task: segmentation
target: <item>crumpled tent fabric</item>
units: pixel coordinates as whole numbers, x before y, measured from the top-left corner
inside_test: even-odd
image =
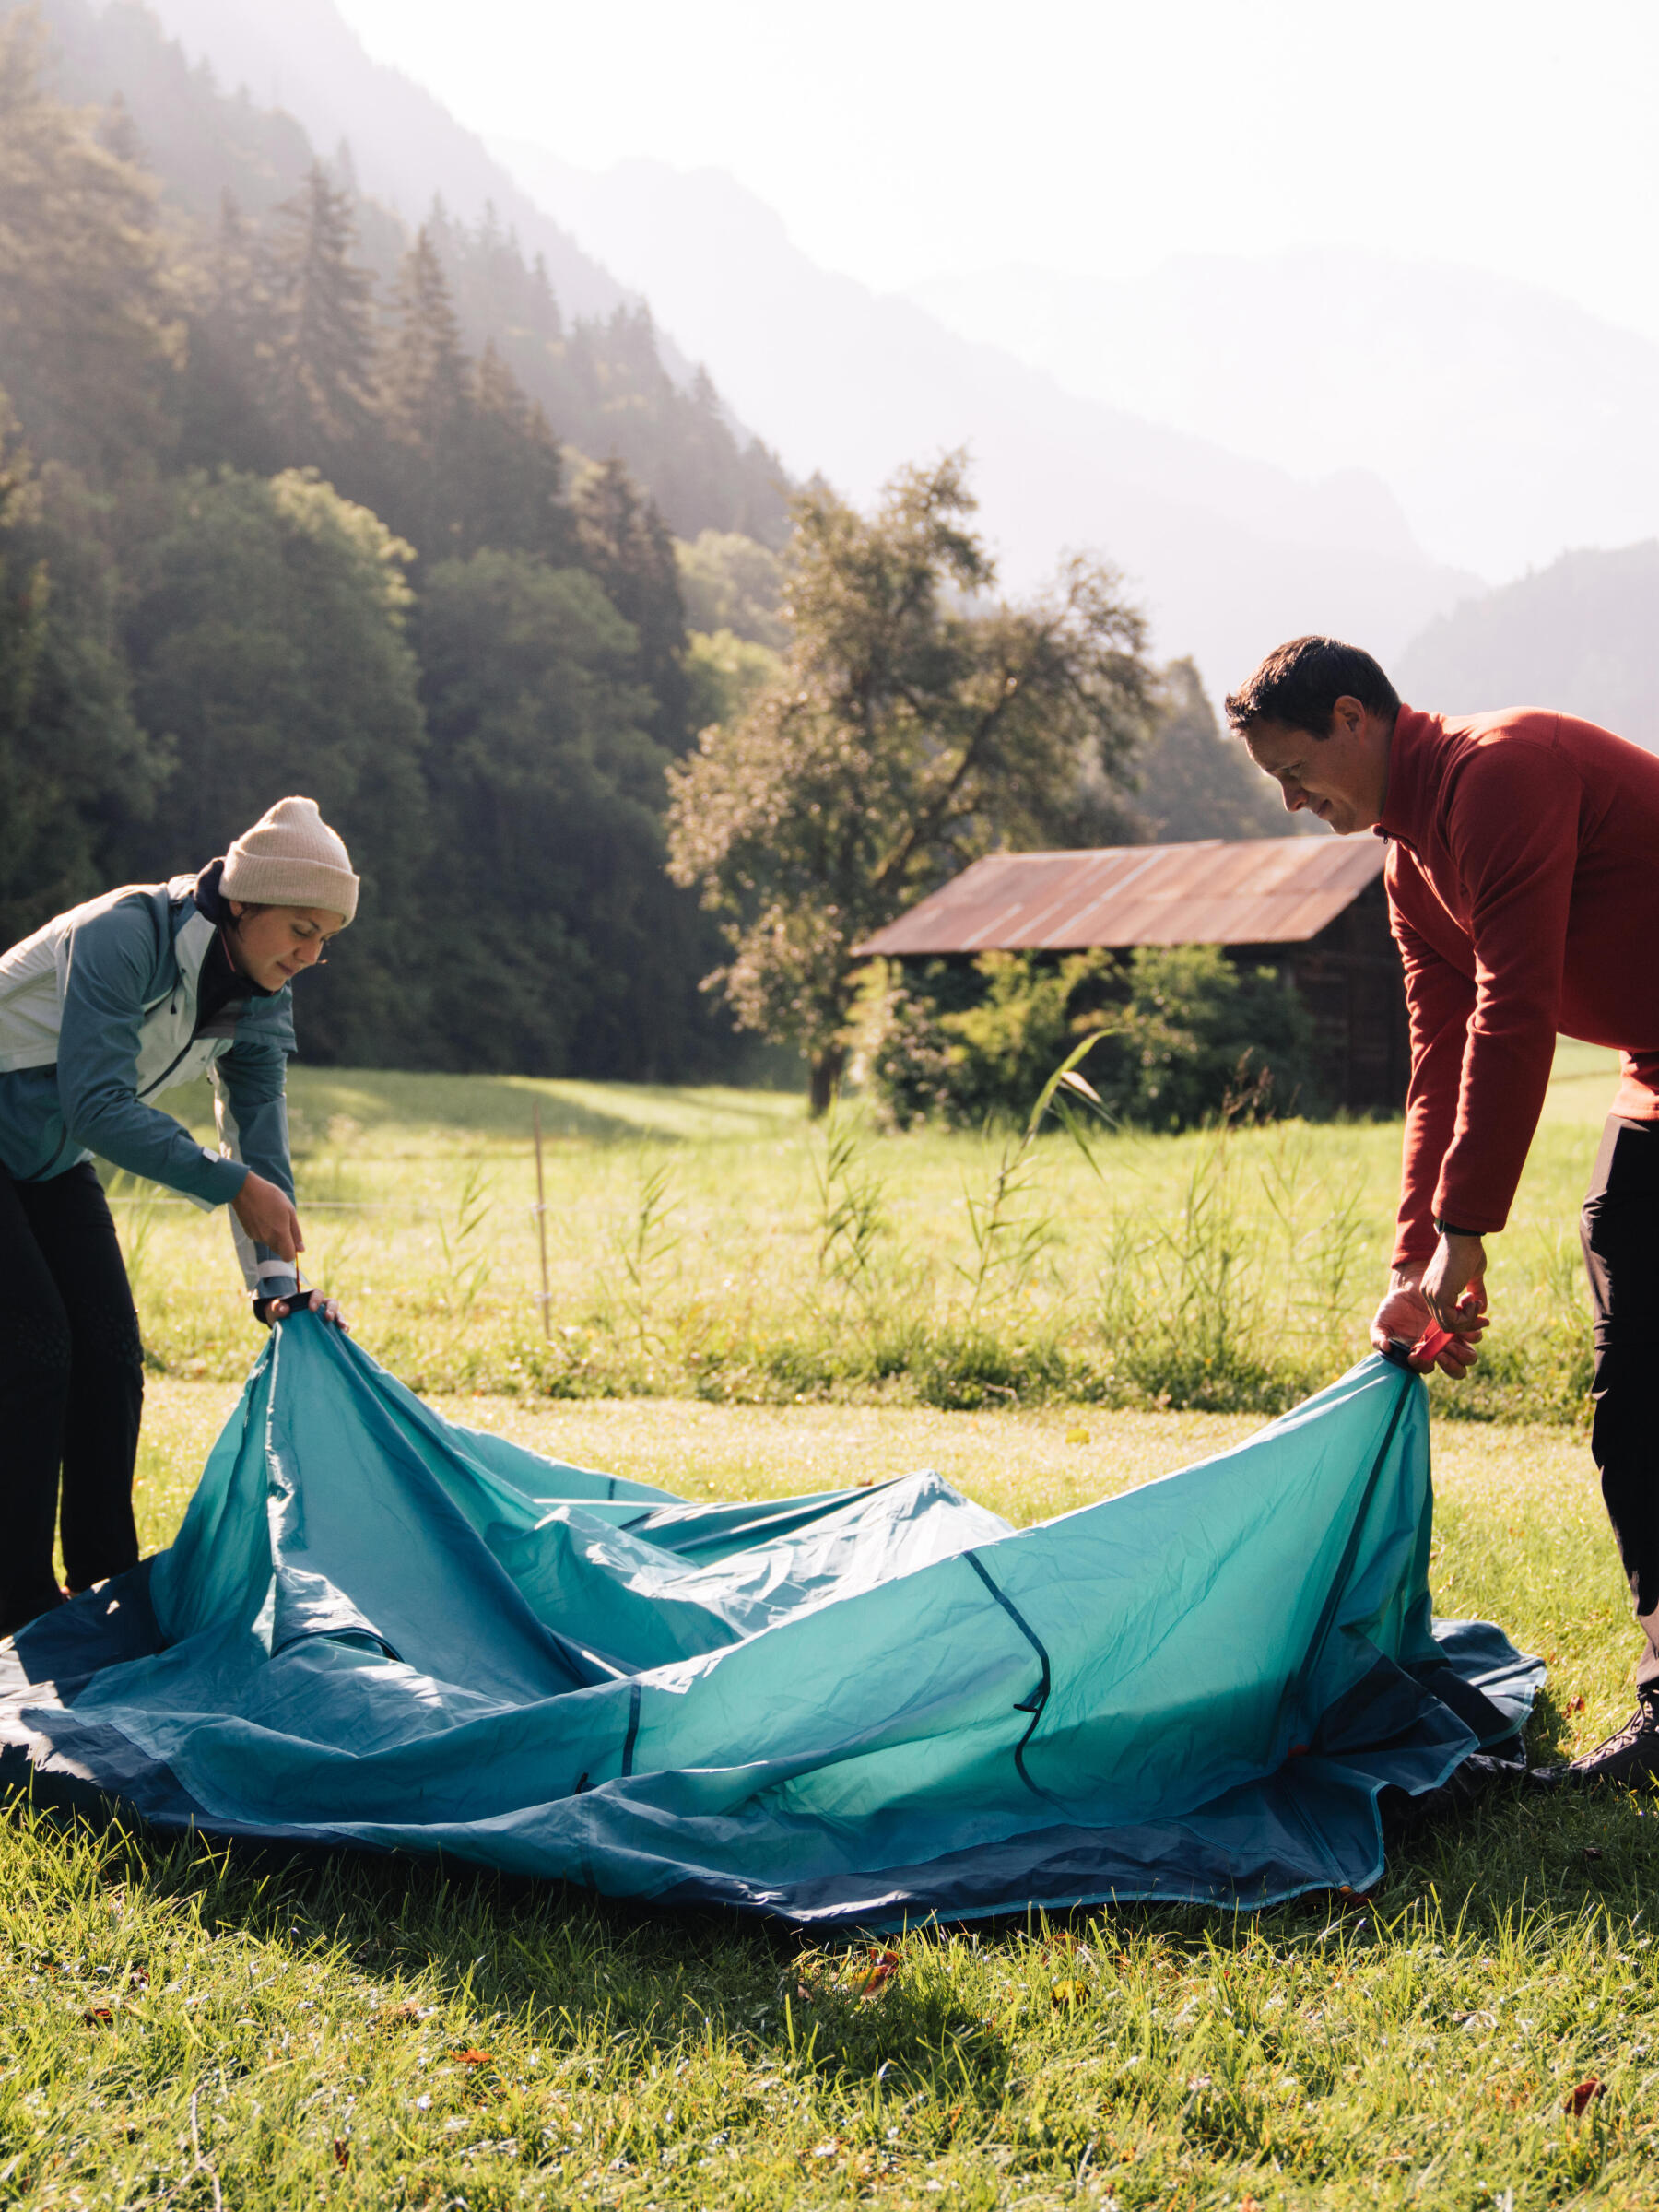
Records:
[[[557,1462],[438,1418],[340,1334],[304,1313],[274,1330],[169,1550],[0,1645],[0,1777],[62,1796],[119,1801],[160,1828],[433,1853],[669,1905],[723,1903],[808,1924],[871,1926],[1131,1898],[1258,1906],[1314,1887],[1371,1885],[1382,1869],[1381,1791],[1428,1792],[1477,1750],[1514,1739],[1544,1671],[1488,1623],[1432,1621],[1427,1582],[1431,1512],[1426,1400],[1420,1381],[1376,1356],[1235,1450],[1041,1525],[1016,1531],[928,1474],[806,1498],[709,1506]]]

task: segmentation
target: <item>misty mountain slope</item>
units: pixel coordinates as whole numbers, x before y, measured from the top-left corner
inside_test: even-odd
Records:
[[[643,302],[599,270],[615,305],[603,318],[575,320],[521,234],[510,230],[486,213],[470,227],[453,213],[428,219],[467,348],[477,355],[491,342],[561,438],[598,460],[618,453],[652,495],[672,528],[688,537],[703,529],[739,530],[775,546],[787,532],[786,488],[777,459],[747,434],[704,375],[671,373],[665,344]],[[224,93],[211,61],[192,62],[150,8],[129,0],[39,0],[55,88],[67,101],[102,107],[120,98],[141,152],[161,184],[163,217],[207,237],[218,232],[224,193],[269,233],[276,208],[296,194],[318,153],[301,121],[259,105],[246,91]],[[376,274],[386,300],[411,240],[407,226],[383,201],[367,194],[350,138],[330,162],[336,179],[353,187],[354,257]],[[530,226],[555,239],[564,235],[525,202]],[[305,0],[348,37],[324,0]],[[598,268],[566,240],[582,269]],[[0,0],[0,18],[9,14],[17,0]]]
[[[966,342],[916,305],[822,270],[792,245],[778,217],[727,176],[635,161],[596,177],[535,147],[500,146],[527,190],[625,280],[643,289],[665,322],[700,356],[743,417],[799,471],[818,467],[843,490],[865,500],[895,466],[961,442],[971,448],[984,524],[1002,554],[1006,582],[1024,590],[1051,570],[1062,547],[1098,547],[1121,564],[1151,606],[1161,652],[1194,653],[1212,691],[1231,685],[1272,642],[1311,628],[1360,635],[1386,653],[1476,581],[1427,559],[1385,487],[1362,474],[1312,485],[1281,469],[1071,394],[1000,348]]]
[[[1659,743],[1659,539],[1615,549],[1571,551],[1545,569],[1459,606],[1425,629],[1389,668],[1402,697],[1431,712],[1474,712],[1521,702],[1551,708],[1592,720],[1654,750]]]
[[[1318,248],[1261,258],[1185,256],[1124,284],[1020,266],[935,278],[911,295],[964,337],[999,343],[1078,394],[1132,409],[1302,474],[1366,467],[1391,486],[1419,540],[1438,557],[1500,578],[1552,559],[1565,546],[1626,543],[1659,528],[1659,346],[1601,320],[1556,294],[1477,269],[1406,263],[1347,249]]]
[[[500,224],[517,229],[527,256],[544,255],[554,291],[568,317],[605,317],[638,300],[524,194],[479,139],[458,124],[434,95],[395,69],[372,60],[330,0],[147,0],[171,37],[178,38],[193,59],[206,58],[226,88],[246,87],[255,103],[285,110],[299,121],[325,158],[347,142],[363,191],[384,201],[412,227],[420,222],[438,195],[453,217],[475,224],[492,202]]]
[[[58,92],[75,104],[104,106],[120,97],[133,115],[147,159],[165,161],[164,191],[173,203],[205,224],[217,223],[223,191],[229,190],[246,214],[264,215],[296,190],[315,154],[305,130],[289,113],[260,107],[247,96],[225,100],[178,47],[158,37],[157,20],[143,7],[120,3],[98,9],[84,0],[41,0],[40,8]]]

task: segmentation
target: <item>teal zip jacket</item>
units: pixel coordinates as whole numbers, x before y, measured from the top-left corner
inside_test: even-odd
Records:
[[[252,1170],[294,1196],[286,1109],[286,1063],[295,1048],[290,988],[233,1003],[198,1030],[198,988],[217,927],[196,900],[196,878],[182,876],[163,884],[121,888],[58,916],[0,957],[0,1166],[18,1181],[44,1181],[93,1156],[178,1192],[206,1209],[233,1202]],[[206,1074],[214,1086],[219,1149],[207,1149],[151,1100]],[[232,1215],[232,1233],[249,1289],[257,1298],[285,1297],[297,1288],[293,1265],[249,1240]]]

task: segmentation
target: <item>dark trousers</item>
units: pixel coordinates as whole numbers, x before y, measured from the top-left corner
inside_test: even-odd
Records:
[[[143,1399],[142,1355],[136,1316],[110,1209],[90,1162],[40,1183],[18,1182],[0,1171],[0,1635],[60,1602],[53,1564],[62,1470],[62,1545],[69,1586],[77,1590],[134,1565],[138,1556],[131,1492]]]
[[[1646,1645],[1636,1676],[1643,1694],[1659,1694],[1659,1124],[1615,1119],[1607,1121],[1582,1218],[1582,1238],[1594,1309],[1594,1423],[1591,1447]]]

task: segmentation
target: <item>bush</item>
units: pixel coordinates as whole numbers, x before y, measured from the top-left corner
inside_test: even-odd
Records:
[[[1129,959],[1127,997],[1119,1035],[1098,1049],[1090,1063],[1091,1078],[1121,1118],[1166,1131],[1192,1127],[1230,1108],[1263,1118],[1272,1112],[1318,1112],[1312,1018],[1288,980],[1270,968],[1241,969],[1216,945],[1139,948]]]
[[[1314,1077],[1312,1021],[1291,985],[1270,968],[1240,969],[1215,945],[1138,948],[1125,959],[1099,949],[1063,957],[994,952],[980,955],[968,970],[939,960],[895,983],[892,970],[875,979],[866,1069],[884,1117],[900,1129],[927,1119],[967,1127],[999,1119],[1023,1120],[1047,1077],[1082,1034],[1098,1027],[1110,1031],[1084,1069],[1115,1120],[1163,1130],[1181,1130],[1223,1113],[1317,1112],[1323,1104]]]

